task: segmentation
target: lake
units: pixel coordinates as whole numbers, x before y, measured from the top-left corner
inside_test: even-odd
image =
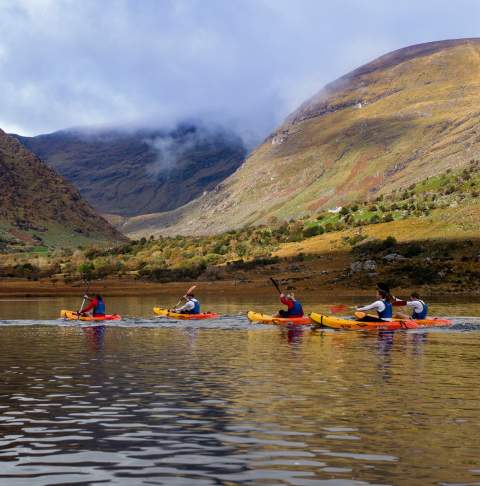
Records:
[[[379,484],[430,485],[480,484],[480,320],[468,316],[480,315],[479,304],[432,303],[433,313],[458,316],[452,329],[385,333],[342,332],[250,325],[243,314],[248,309],[271,311],[279,307],[274,301],[267,305],[254,299],[240,301],[226,297],[206,305],[228,315],[220,319],[196,324],[153,318],[150,308],[159,301],[153,298],[126,297],[108,299],[109,310],[128,316],[125,321],[92,327],[55,320],[61,308],[77,308],[79,299],[0,299],[0,367],[2,374],[0,393],[0,485],[9,485],[231,485],[324,485],[331,486]],[[327,311],[328,304],[308,302],[308,310]]]

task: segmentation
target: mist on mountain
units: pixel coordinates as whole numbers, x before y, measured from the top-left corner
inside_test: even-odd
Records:
[[[175,209],[214,187],[230,175],[241,165],[247,154],[247,149],[241,137],[234,132],[218,125],[203,123],[197,120],[188,120],[173,127],[143,128],[132,126],[109,128],[92,127],[69,129],[35,137],[14,136],[25,146],[79,188],[80,192],[95,208],[103,213],[128,216]]]

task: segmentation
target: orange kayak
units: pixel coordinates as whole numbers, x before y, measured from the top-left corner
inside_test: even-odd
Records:
[[[311,320],[309,316],[299,317],[283,318],[265,314],[259,313],[250,310],[247,314],[248,319],[253,322],[258,323],[273,325],[311,325]]]
[[[311,312],[310,317],[314,324],[335,329],[352,330],[390,330],[444,327],[452,325],[452,320],[433,317],[425,320],[401,319],[389,321],[373,322],[368,322],[351,319],[340,318],[333,316],[327,316]]]

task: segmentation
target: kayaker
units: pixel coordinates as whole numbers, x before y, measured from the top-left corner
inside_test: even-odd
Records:
[[[295,299],[293,292],[288,294],[280,293],[280,299],[281,303],[287,306],[287,310],[279,310],[278,317],[303,317],[304,313],[303,308],[301,303]]]
[[[371,304],[364,306],[355,308],[360,312],[364,312],[372,310],[377,311],[378,317],[367,315],[358,319],[362,321],[377,321],[390,320],[393,315],[393,309],[392,304],[389,299],[389,294],[386,290],[377,289],[377,300]]]
[[[427,318],[428,312],[428,305],[422,300],[417,292],[412,292],[410,296],[410,300],[405,301],[401,301],[403,305],[404,305],[413,309],[411,317],[405,314],[399,314],[401,313],[396,314],[399,318],[406,319],[422,320]]]
[[[106,313],[106,308],[105,303],[103,298],[100,294],[96,294],[95,297],[91,298],[85,293],[84,299],[89,301],[89,303],[86,307],[82,309],[81,314],[86,315],[91,310],[94,317],[104,317]]]
[[[381,290],[387,294],[387,299],[392,305],[396,305],[397,298],[391,294],[390,285],[384,282],[378,282],[376,285],[377,290]]]
[[[389,297],[391,294],[391,293],[389,284],[388,284],[384,282],[378,282],[376,285],[376,289],[385,292]]]
[[[184,314],[200,314],[200,303],[195,297],[193,293],[187,293],[183,298],[187,302],[181,307],[173,309],[174,312]]]
[[[377,290],[381,290],[387,294],[387,300],[394,306],[404,306],[406,302],[400,299],[399,299],[391,294],[391,292],[389,284],[382,282],[378,282],[376,285]]]

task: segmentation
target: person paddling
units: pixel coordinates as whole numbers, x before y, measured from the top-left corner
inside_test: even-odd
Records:
[[[105,302],[103,298],[100,294],[96,294],[95,297],[91,298],[85,293],[84,299],[89,301],[88,305],[80,311],[80,315],[86,315],[89,311],[93,311],[92,312],[93,317],[104,317],[106,313],[106,309]]]
[[[403,305],[401,304],[395,304],[400,300],[393,296],[391,292],[390,286],[388,283],[382,282],[378,282],[376,285],[376,289],[385,292],[387,296],[387,300],[393,305]]]
[[[304,313],[302,305],[298,300],[296,300],[293,293],[285,294],[280,292],[280,302],[287,306],[287,310],[279,310],[278,317],[283,317],[287,318],[292,317],[303,317]]]
[[[200,314],[200,303],[195,297],[193,293],[188,293],[182,298],[187,302],[183,306],[173,309],[173,312],[184,314]]]
[[[417,292],[412,292],[410,296],[410,300],[405,301],[401,301],[403,305],[404,305],[413,309],[411,317],[405,314],[397,314],[398,318],[407,319],[422,320],[427,318],[428,312],[428,305],[422,300]]]
[[[377,300],[371,304],[361,307],[356,307],[357,311],[362,313],[367,311],[372,310],[376,311],[378,315],[378,319],[374,316],[369,315],[365,315],[361,317],[357,316],[357,320],[364,321],[379,321],[390,320],[393,315],[393,309],[392,304],[390,301],[390,295],[388,291],[378,289],[377,292]]]
[[[382,282],[378,282],[376,285],[377,290],[380,290],[386,293],[387,297],[386,297],[388,301],[393,305],[391,306],[398,307],[405,306],[407,302],[403,300],[396,297],[392,295],[389,284]]]

